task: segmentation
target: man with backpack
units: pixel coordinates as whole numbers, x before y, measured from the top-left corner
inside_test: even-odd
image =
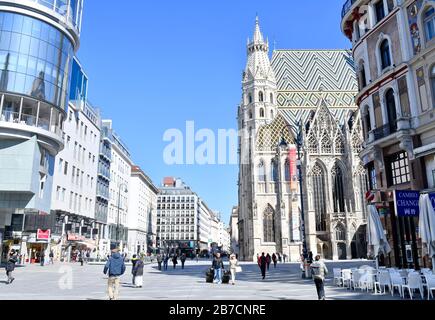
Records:
[[[104,274],[107,274],[109,276],[108,283],[108,294],[110,300],[117,300],[119,295],[120,277],[124,274],[126,269],[124,260],[120,254],[118,249],[112,249],[112,255],[107,262],[104,268]]]
[[[311,271],[316,287],[318,295],[319,300],[326,300],[324,286],[325,277],[328,273],[328,270],[324,262],[320,260],[322,258],[318,254],[315,258],[315,262],[311,264]]]

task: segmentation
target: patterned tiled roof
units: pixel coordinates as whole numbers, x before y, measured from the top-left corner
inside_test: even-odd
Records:
[[[271,64],[277,80],[278,93],[277,98],[279,113],[294,127],[301,120],[305,122],[312,111],[317,109],[321,101],[325,101],[331,112],[342,125],[345,121],[350,110],[356,110],[355,97],[358,91],[358,85],[353,60],[350,52],[345,50],[278,50],[273,53]]]

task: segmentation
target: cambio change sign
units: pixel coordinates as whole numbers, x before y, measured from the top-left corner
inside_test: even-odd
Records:
[[[402,191],[396,190],[394,194],[395,198],[396,214],[400,217],[419,217],[419,205],[420,191]]]

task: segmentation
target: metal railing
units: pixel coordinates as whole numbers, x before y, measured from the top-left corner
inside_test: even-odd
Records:
[[[386,137],[396,132],[397,132],[397,124],[387,124],[383,126],[375,129],[374,131],[373,129],[374,140],[376,141]]]
[[[0,121],[5,122],[24,125],[35,127],[54,133],[60,137],[62,137],[62,131],[59,126],[53,125],[50,128],[50,121],[46,119],[40,118],[38,120],[36,116],[30,115],[23,113],[21,115],[17,112],[9,111],[4,110],[0,116]]]
[[[349,12],[354,3],[355,3],[359,0],[347,0],[343,6],[342,11],[342,17],[341,15],[342,19],[343,19],[345,15]]]

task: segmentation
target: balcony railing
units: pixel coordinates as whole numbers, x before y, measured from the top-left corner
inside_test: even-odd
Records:
[[[0,121],[5,122],[24,125],[35,127],[54,133],[60,137],[62,137],[62,130],[58,126],[52,125],[50,129],[50,121],[42,118],[37,119],[37,117],[23,113],[21,115],[17,112],[8,111],[4,110],[1,114]]]
[[[387,124],[383,126],[374,130],[373,129],[374,140],[376,141],[386,137],[396,132],[397,132],[397,124]]]
[[[342,11],[342,19],[343,19],[345,15],[349,12],[353,4],[359,0],[347,0],[343,6]]]

